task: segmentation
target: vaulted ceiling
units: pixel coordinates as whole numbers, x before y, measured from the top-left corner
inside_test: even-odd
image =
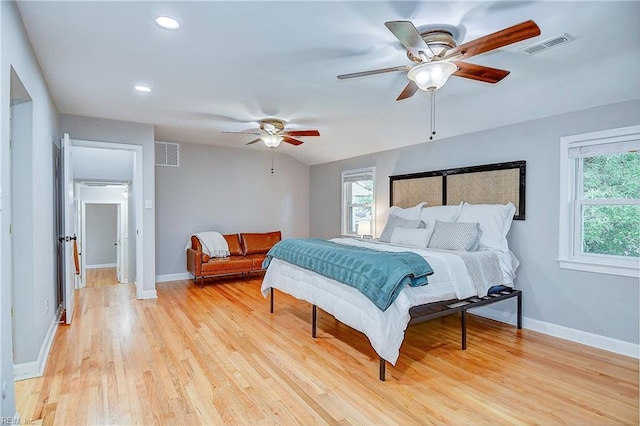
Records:
[[[273,116],[288,121],[287,129],[318,129],[322,136],[302,138],[306,143],[296,147],[285,144],[276,149],[311,165],[428,141],[430,105],[426,91],[399,102],[394,101],[408,81],[404,71],[341,81],[335,77],[340,74],[411,64],[403,47],[383,23],[390,20],[411,20],[417,28],[429,24],[453,25],[460,34],[460,44],[530,19],[538,24],[542,35],[471,58],[468,62],[512,71],[508,77],[494,85],[453,76],[437,94],[437,139],[611,103],[640,98],[640,5],[637,1],[609,2],[552,1],[486,2],[309,1],[109,2],[19,1],[19,7],[31,42],[60,113],[64,113],[154,124],[157,140],[268,150],[263,144],[245,145],[253,136],[220,133],[258,129],[257,120]],[[566,32],[573,41],[529,57],[519,49]],[[158,27],[153,20],[162,14],[176,18],[183,26],[172,32]],[[139,93],[132,88],[138,83],[152,87],[152,93]]]

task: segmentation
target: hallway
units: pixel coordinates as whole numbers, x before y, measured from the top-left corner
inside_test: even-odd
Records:
[[[103,287],[107,287],[119,284],[117,280],[117,272],[116,268],[97,268],[93,269],[86,269],[86,287],[91,288]]]

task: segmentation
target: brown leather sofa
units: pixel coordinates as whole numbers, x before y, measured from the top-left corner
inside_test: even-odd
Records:
[[[204,287],[204,279],[208,277],[231,274],[243,274],[258,271],[262,271],[262,263],[266,257],[266,253],[281,239],[281,231],[265,233],[247,233],[222,235],[228,243],[230,256],[223,258],[211,258],[202,252],[202,247],[200,241],[195,235],[191,237],[191,248],[187,249],[186,257],[187,261],[187,269],[194,277],[194,283],[201,282],[200,286]]]

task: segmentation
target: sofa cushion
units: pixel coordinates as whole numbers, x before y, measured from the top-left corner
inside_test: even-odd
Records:
[[[225,234],[223,236],[227,242],[229,251],[231,256],[238,255],[243,255],[243,252],[239,236],[238,234]]]
[[[245,256],[252,254],[267,253],[275,244],[281,240],[281,231],[274,231],[276,232],[262,233],[241,233],[240,236]]]
[[[245,257],[252,260],[252,271],[257,271],[262,270],[262,264],[266,257],[266,253],[258,253],[256,254],[250,254],[246,256]]]
[[[251,259],[240,256],[232,256],[225,258],[212,258],[206,263],[202,263],[202,272],[205,274],[209,273],[213,274],[217,274],[246,271],[250,270],[253,264]]]

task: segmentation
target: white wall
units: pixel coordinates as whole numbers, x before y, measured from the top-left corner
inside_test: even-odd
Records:
[[[54,264],[53,217],[53,194],[52,141],[59,137],[56,108],[23,27],[20,15],[14,2],[2,1],[0,5],[1,12],[0,85],[0,180],[3,193],[3,205],[0,221],[1,254],[0,281],[1,306],[0,311],[0,332],[1,336],[0,369],[3,382],[7,383],[6,392],[7,398],[2,400],[0,411],[2,416],[13,416],[15,412],[11,347],[10,290],[11,241],[9,233],[10,210],[7,203],[9,199],[9,164],[10,159],[9,148],[10,68],[13,67],[33,100],[33,118],[32,193],[20,195],[30,197],[39,208],[33,210],[33,253],[14,253],[18,256],[30,256],[33,260],[33,298],[31,304],[28,338],[37,350],[24,356],[34,362],[44,362],[41,356],[48,331],[54,322],[54,308],[46,312],[46,299],[55,300],[56,289]]]
[[[157,274],[163,276],[174,274],[186,274],[185,246],[190,235],[197,232],[210,230],[226,233],[282,231],[283,238],[309,236],[309,167],[286,155],[275,152],[275,173],[271,175],[271,153],[266,149],[259,151],[182,143],[180,147],[180,167],[156,166],[157,236]]]
[[[559,164],[560,138],[564,136],[633,125],[640,123],[640,101],[631,101],[523,123],[417,145],[311,167],[311,235],[315,237],[333,237],[340,233],[341,171],[375,165],[377,174],[377,229],[379,234],[384,226],[389,206],[389,176],[393,175],[526,159],[526,221],[514,221],[508,238],[511,249],[521,262],[517,275],[517,287],[523,290],[523,312],[530,324],[560,331],[564,327],[587,339],[614,345],[627,342],[626,348],[639,344],[639,279],[560,269],[556,261],[558,257],[559,199]],[[512,304],[504,303],[499,308],[512,311]]]
[[[143,199],[150,202],[152,208],[144,208],[142,215],[142,224],[135,223],[135,214],[130,215],[130,224],[136,227],[130,235],[135,235],[136,230],[142,237],[144,251],[142,261],[144,265],[144,274],[141,278],[134,264],[130,264],[130,275],[135,277],[137,286],[142,284],[138,293],[139,298],[157,298],[155,287],[155,185],[154,154],[154,129],[152,125],[62,114],[60,118],[60,130],[64,133],[68,133],[72,139],[77,140],[97,141],[120,144],[137,145],[142,147],[143,164],[142,177],[142,189]],[[132,185],[131,194],[135,193],[136,188]],[[130,208],[134,204],[134,200],[130,199]]]
[[[103,182],[113,181],[122,182],[130,182],[133,178],[133,170],[131,166],[133,159],[133,155],[132,151],[94,148],[75,146],[72,149],[74,161],[73,164],[73,174],[75,180],[87,180]]]
[[[30,310],[33,304],[34,294],[34,275],[33,258],[27,253],[32,253],[34,249],[33,245],[34,237],[33,230],[34,222],[33,218],[34,212],[33,198],[29,196],[32,192],[34,174],[32,166],[33,148],[33,102],[26,102],[11,107],[11,130],[12,145],[11,154],[12,159],[11,170],[11,193],[13,194],[11,202],[12,246],[12,299],[14,310],[13,324],[14,363],[19,364],[33,361],[33,354],[38,354],[41,342],[29,338],[28,334],[31,330],[30,319]]]
[[[113,243],[116,243],[118,238],[117,233],[117,217],[118,205],[114,204],[87,204],[85,212],[86,227],[86,231],[83,254],[88,268],[109,265],[115,265],[117,260],[117,246]]]

